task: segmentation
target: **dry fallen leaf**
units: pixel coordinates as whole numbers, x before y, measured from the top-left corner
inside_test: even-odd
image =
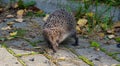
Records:
[[[81,31],[80,27],[78,26],[76,26],[76,29],[79,34]]]
[[[7,36],[7,39],[10,40],[14,38],[14,37]]]
[[[15,32],[10,33],[10,36],[16,36],[17,35],[17,31]]]
[[[80,27],[85,26],[87,22],[87,19],[79,19],[77,23],[79,26]]]
[[[1,30],[8,30],[13,29],[9,26],[5,27],[2,27]]]
[[[103,33],[98,33],[98,35],[100,38],[104,38],[105,34]]]
[[[114,33],[114,29],[109,29],[111,30],[107,30],[107,33],[112,34]]]
[[[46,14],[46,15],[43,19],[45,22],[49,16],[49,14]]]
[[[120,20],[119,22],[115,22],[113,26],[115,28],[120,28]]]
[[[111,38],[115,38],[115,35],[108,35],[108,38],[113,39]]]
[[[7,25],[12,25],[16,22],[8,22]]]
[[[25,10],[18,10],[17,13],[17,18],[19,18],[19,19],[23,17],[24,11]]]
[[[15,16],[11,15],[8,15],[5,17],[9,18],[13,18]]]
[[[23,19],[21,18],[17,19],[14,20],[18,22],[23,22]]]
[[[59,57],[58,60],[65,60],[65,57]]]
[[[3,12],[3,8],[0,8],[0,13]]]
[[[13,6],[13,8],[18,8],[18,3],[15,3]]]

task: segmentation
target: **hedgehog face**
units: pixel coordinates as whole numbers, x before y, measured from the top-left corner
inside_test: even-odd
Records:
[[[53,48],[57,49],[57,48],[59,45],[59,40],[61,35],[59,31],[55,29],[51,29],[53,28],[49,29],[43,29],[43,35],[46,40],[49,41]]]

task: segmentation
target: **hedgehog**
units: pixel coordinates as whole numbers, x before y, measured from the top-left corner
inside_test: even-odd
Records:
[[[56,52],[58,49],[59,44],[65,40],[66,38],[70,37],[75,39],[75,43],[71,45],[77,46],[78,44],[78,39],[76,31],[76,23],[75,18],[72,14],[68,12],[64,9],[59,9],[57,10],[56,10],[52,13],[51,13],[45,22],[43,26],[43,34],[44,38],[48,44],[48,46],[54,51],[52,52]]]

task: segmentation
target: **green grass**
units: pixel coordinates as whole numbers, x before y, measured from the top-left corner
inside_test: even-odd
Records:
[[[31,55],[42,54],[38,52],[32,52],[30,53],[20,54],[16,54],[17,57],[27,56]]]
[[[104,4],[102,3],[109,5],[116,6],[120,6],[120,0],[71,0],[72,1],[81,1],[79,2],[89,1],[93,3],[95,3],[95,1],[97,1],[99,3]]]
[[[13,31],[17,31],[17,35],[16,36],[24,37],[24,36],[27,32],[27,30],[23,29],[17,29]]]
[[[23,9],[31,7],[29,6],[34,6],[36,3],[34,0],[32,1],[25,2],[22,0],[18,0],[18,8]]]
[[[116,37],[115,40],[116,42],[120,43],[120,37]]]
[[[73,54],[77,55],[78,59],[80,59],[86,63],[91,66],[94,66],[94,63],[87,58],[87,57],[77,54],[75,50],[71,48],[70,48],[65,45],[66,48],[70,50]]]
[[[120,52],[109,52],[104,48],[100,48],[101,51],[107,54],[107,55],[120,62],[120,58],[117,57],[117,54],[120,54]]]
[[[89,60],[89,59],[84,56],[78,56],[78,58],[82,60],[88,64],[88,65],[93,66],[94,66],[94,63]]]
[[[88,26],[86,28],[88,33],[92,33],[93,32],[101,29],[102,30],[105,32],[109,29],[110,29],[113,24],[112,20],[113,16],[111,16],[111,13],[110,15],[112,8],[111,10],[112,6],[113,5],[104,5],[107,7],[105,9],[99,10],[98,11],[98,6],[102,5],[99,3],[99,0],[91,1],[93,0],[83,0],[83,2],[81,2],[85,5],[84,6],[80,4],[79,5],[79,6],[77,10],[75,16],[77,21],[78,20],[84,18],[88,20],[88,25],[87,23]],[[93,12],[89,9],[91,5],[92,7],[94,4],[95,12]],[[89,13],[93,13],[93,15],[91,16],[87,15],[85,15]],[[101,28],[95,28],[99,26]]]
[[[99,43],[94,41],[90,41],[91,46],[90,44],[91,47],[99,48],[100,46],[100,44]]]

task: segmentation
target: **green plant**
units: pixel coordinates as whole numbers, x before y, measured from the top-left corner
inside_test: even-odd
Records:
[[[18,3],[18,8],[22,9],[26,8],[24,6],[24,4],[23,0],[19,0]]]
[[[89,60],[89,59],[84,56],[79,56],[78,58],[83,60],[85,62],[91,66],[94,66],[94,63]]]
[[[120,66],[120,64],[115,65],[118,66]]]
[[[17,36],[24,36],[26,34],[27,30],[21,29],[16,29],[17,33],[18,31]]]
[[[110,8],[112,8],[110,3],[108,6],[106,5],[105,4],[106,8],[104,9],[99,10],[101,9],[98,10],[99,5],[100,6],[99,0],[94,1],[92,0],[83,0],[83,4],[85,5],[80,5],[77,11],[76,12],[76,16],[75,14],[76,20],[77,20],[81,18],[84,18],[88,20],[87,25],[88,26],[84,28],[86,28],[88,33],[92,33],[94,31],[99,32],[96,30],[102,30],[107,31],[107,29],[110,29],[113,23],[112,24],[112,19],[114,15],[112,17],[110,13],[112,9]],[[95,8],[95,12],[90,11],[89,7],[90,9],[90,6]]]
[[[84,0],[83,2],[84,6],[80,3],[79,2],[79,6],[77,10],[75,16],[77,21],[80,17],[81,19],[84,15],[85,16],[86,13],[89,12],[89,8],[92,3],[92,1],[88,1]]]
[[[46,14],[43,12],[37,11],[39,12],[28,11],[26,14],[26,16],[28,16],[35,17],[33,16],[40,17],[44,17]]]
[[[23,9],[27,8],[31,6],[33,6],[37,3],[34,1],[24,2],[23,0],[19,0],[18,3],[18,8]]]
[[[115,41],[120,43],[120,37],[116,37],[115,40]]]
[[[90,41],[91,46],[90,44],[91,47],[100,48],[100,44],[94,41]]]
[[[27,8],[31,6],[33,6],[37,3],[34,1],[31,1],[24,3],[24,7]]]

